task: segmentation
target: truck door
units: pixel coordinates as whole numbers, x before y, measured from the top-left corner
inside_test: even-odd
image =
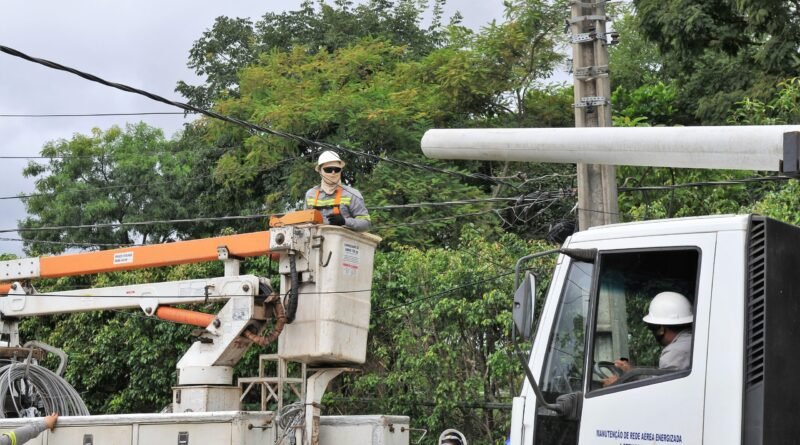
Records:
[[[579,443],[600,445],[679,444],[702,444],[707,337],[716,233],[633,238],[592,243],[598,250],[586,338],[584,397],[579,423]],[[643,321],[653,297],[662,292],[675,292],[685,296],[691,304],[692,318],[688,323],[665,321],[667,326],[648,324]],[[680,341],[674,338],[680,334],[685,360],[676,361],[671,353],[663,353],[665,346]],[[622,372],[613,363],[621,359],[627,372]],[[672,353],[680,346],[670,345]]]

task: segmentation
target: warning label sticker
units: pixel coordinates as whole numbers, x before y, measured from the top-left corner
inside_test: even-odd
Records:
[[[342,266],[343,274],[349,276],[355,276],[359,268],[360,259],[359,250],[359,245],[356,244],[344,243]]]
[[[129,264],[134,262],[134,252],[122,252],[120,253],[114,254],[113,259],[113,265],[125,264]]]

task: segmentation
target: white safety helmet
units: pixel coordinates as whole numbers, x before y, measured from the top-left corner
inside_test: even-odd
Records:
[[[438,444],[451,443],[455,443],[458,445],[468,445],[466,438],[460,431],[453,429],[447,429],[440,435]]]
[[[644,322],[652,325],[662,325],[664,326],[689,324],[693,322],[693,316],[691,304],[687,298],[681,294],[676,292],[661,292],[654,297],[649,306],[649,312],[643,319]]]
[[[332,162],[338,162],[342,168],[346,165],[341,159],[337,153],[333,151],[324,151],[319,157],[315,169],[318,173],[322,165]]]

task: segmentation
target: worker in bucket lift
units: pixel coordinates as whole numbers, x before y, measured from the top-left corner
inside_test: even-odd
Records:
[[[0,434],[0,445],[21,445],[38,436],[43,431],[50,428],[51,432],[55,427],[58,416],[57,412],[52,414],[41,419],[38,419],[31,423],[17,428],[11,431]]]
[[[691,304],[687,298],[678,292],[661,292],[654,297],[650,304],[648,313],[643,319],[650,329],[656,340],[663,348],[660,355],[658,369],[681,371],[689,369],[691,364],[692,328],[693,316]],[[633,370],[632,366],[627,359],[621,359],[614,362],[614,365],[624,373]],[[611,376],[603,380],[603,385],[608,386],[618,381],[619,376]]]
[[[342,171],[345,165],[336,152],[326,151],[319,156],[315,169],[321,175],[321,184],[308,190],[305,196],[305,208],[310,209],[317,209],[321,211],[326,224],[344,226],[358,232],[368,231],[370,224],[370,217],[363,198],[360,192],[354,188],[342,184],[341,179]]]

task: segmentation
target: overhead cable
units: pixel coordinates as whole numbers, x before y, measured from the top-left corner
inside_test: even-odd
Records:
[[[81,155],[74,155],[70,154],[46,156],[47,155],[29,156],[0,156],[0,159],[29,159],[33,160],[38,159],[49,160],[62,159],[60,160],[77,159],[86,159],[101,158],[105,156],[111,156],[110,152],[103,151],[97,154]],[[191,148],[183,150],[172,150],[170,149],[156,150],[145,152],[140,151],[136,154],[143,155],[151,155],[168,154],[175,155],[189,153],[203,153],[222,152],[229,151],[231,148],[223,147],[210,147],[208,148]]]
[[[174,184],[173,180],[162,177],[163,179],[151,181],[144,183],[133,183],[114,185],[95,187],[83,189],[70,189],[59,191],[22,194],[14,196],[1,196],[0,200],[23,199],[31,198],[41,196],[55,196],[67,193],[94,193],[100,191],[128,188],[139,188],[152,185],[161,184]],[[257,172],[268,171],[277,167],[282,164],[306,157],[303,155],[294,157],[284,159],[273,164],[269,165],[253,170],[253,172]],[[193,180],[212,177],[214,173],[202,175],[194,175],[190,178]]]
[[[28,227],[0,229],[0,233],[57,231],[75,229],[90,229],[116,227],[133,227],[157,224],[169,224],[237,220],[267,219],[270,215],[260,214],[240,215],[213,217],[206,217],[128,222],[104,223],[94,224]],[[530,199],[524,196],[517,198],[485,198],[485,201],[475,200],[452,201],[443,203],[436,202],[416,203],[401,205],[393,205],[381,207],[369,207],[369,210],[392,210],[402,208],[415,208],[431,206],[475,204],[481,202],[498,202],[512,200],[518,204],[500,209],[491,209],[479,212],[463,214],[429,220],[416,221],[411,223],[401,223],[397,225],[416,225],[441,219],[448,219],[511,209],[547,201],[553,199],[557,200],[567,196],[571,196],[572,191],[553,191],[553,197],[542,198]],[[375,228],[392,227],[396,225],[386,225]],[[546,194],[551,192],[541,192]]]
[[[54,69],[71,73],[87,80],[128,92],[144,96],[155,101],[176,107],[189,112],[194,112],[223,121],[231,123],[256,132],[264,133],[318,148],[343,152],[356,156],[364,157],[410,168],[489,182],[496,184],[501,184],[518,189],[517,185],[486,175],[475,173],[466,173],[400,160],[324,142],[315,141],[304,137],[258,125],[244,120],[220,114],[216,112],[200,108],[184,103],[170,100],[158,95],[126,85],[109,81],[88,73],[47,60],[33,57],[9,47],[0,45],[0,51],[13,56]]]
[[[714,181],[702,181],[659,186],[646,186],[624,187],[619,187],[618,191],[622,192],[639,191],[666,191],[683,188],[736,185],[754,183],[758,183],[776,181],[786,181],[794,178],[783,176],[767,176],[765,177],[756,177],[737,179]]]
[[[96,117],[119,116],[135,116],[158,115],[185,115],[187,112],[130,112],[128,113],[100,113],[56,114],[0,114],[0,118],[45,118],[68,117]]]

